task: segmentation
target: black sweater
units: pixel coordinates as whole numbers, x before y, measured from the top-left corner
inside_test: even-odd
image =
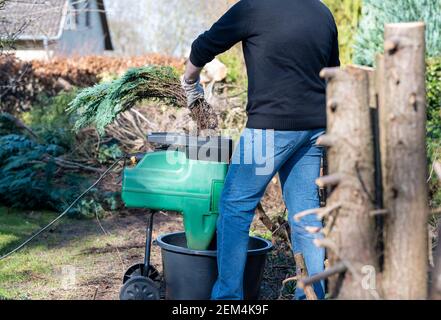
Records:
[[[207,31],[199,36],[193,43],[190,60],[195,66],[202,67],[217,55],[227,50],[242,40],[248,76],[248,103],[247,107],[248,121],[247,128],[285,130],[307,130],[326,127],[326,117],[325,98],[326,82],[318,75],[324,67],[339,66],[338,35],[336,24],[330,11],[320,0],[241,0],[236,4]]]

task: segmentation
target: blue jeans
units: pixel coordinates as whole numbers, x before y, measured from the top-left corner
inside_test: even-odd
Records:
[[[315,183],[320,174],[320,168],[323,151],[321,147],[316,146],[316,139],[324,133],[324,129],[305,131],[280,131],[249,129],[245,129],[233,155],[226,179],[219,206],[220,213],[217,225],[218,267],[219,275],[212,292],[212,300],[240,300],[244,299],[243,288],[243,276],[245,267],[249,237],[249,231],[254,215],[255,210],[263,195],[268,184],[278,171],[281,182],[284,201],[288,210],[288,215],[292,233],[292,244],[294,253],[302,253],[310,276],[324,271],[324,249],[315,247],[313,240],[321,234],[312,235],[305,230],[306,226],[322,227],[322,222],[317,220],[316,215],[310,215],[297,222],[293,218],[296,213],[305,210],[319,207],[319,199],[318,188]],[[316,283],[314,288],[319,299],[324,298],[324,292],[323,283]],[[304,292],[300,289],[296,289],[296,299],[304,299]]]

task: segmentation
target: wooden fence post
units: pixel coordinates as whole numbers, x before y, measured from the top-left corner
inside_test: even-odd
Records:
[[[428,193],[426,180],[427,176],[427,166],[425,141],[426,129],[425,56],[425,23],[386,24],[385,31],[385,47],[382,84],[384,88],[380,91],[385,96],[381,97],[380,126],[383,181],[383,200],[387,214],[385,218],[384,260],[383,288],[386,299],[426,299],[428,291],[427,281],[428,267],[427,228],[428,206],[427,201]]]
[[[327,104],[328,126],[327,134],[319,139],[318,144],[329,147],[328,154],[328,163],[329,175],[317,180],[318,186],[326,186],[332,189],[327,201],[327,207],[321,210],[321,214],[326,217],[326,225],[324,229],[325,240],[317,240],[317,244],[327,247],[331,267],[344,264],[347,271],[343,274],[335,275],[329,278],[330,292],[334,293],[336,297],[343,299],[369,299],[378,298],[378,294],[372,286],[375,282],[375,272],[371,274],[374,278],[364,282],[365,274],[365,266],[378,272],[377,263],[377,256],[375,250],[375,221],[371,214],[374,209],[375,188],[374,183],[374,151],[370,107],[370,91],[369,86],[370,72],[365,68],[351,66],[344,69],[332,68],[323,70],[321,75],[328,80],[327,97]]]

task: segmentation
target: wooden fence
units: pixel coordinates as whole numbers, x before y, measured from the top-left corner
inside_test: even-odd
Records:
[[[300,287],[307,287],[314,282],[327,278],[329,291],[333,298],[348,299],[427,299],[431,291],[433,299],[440,294],[440,266],[432,273],[433,287],[429,291],[428,236],[428,223],[429,213],[428,202],[426,146],[425,23],[386,24],[385,33],[384,54],[378,57],[376,69],[354,66],[324,69],[321,76],[328,80],[327,99],[328,133],[319,139],[318,143],[328,148],[328,175],[318,179],[317,184],[328,188],[327,207],[315,210],[321,218],[325,218],[325,226],[321,231],[326,236],[315,244],[328,249],[329,266],[325,272],[299,281]],[[312,211],[297,214],[297,220]]]

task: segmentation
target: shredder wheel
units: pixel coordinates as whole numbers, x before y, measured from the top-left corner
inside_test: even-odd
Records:
[[[141,263],[133,265],[129,268],[128,268],[123,277],[123,284],[124,284],[130,279],[133,277],[138,276],[142,276],[143,271],[145,266]],[[159,272],[156,268],[151,265],[150,264],[147,276],[147,277],[153,280],[154,281],[160,281],[160,276]]]
[[[120,300],[159,300],[160,298],[159,289],[155,284],[153,280],[140,276],[135,276],[128,280],[123,286],[120,291]]]

